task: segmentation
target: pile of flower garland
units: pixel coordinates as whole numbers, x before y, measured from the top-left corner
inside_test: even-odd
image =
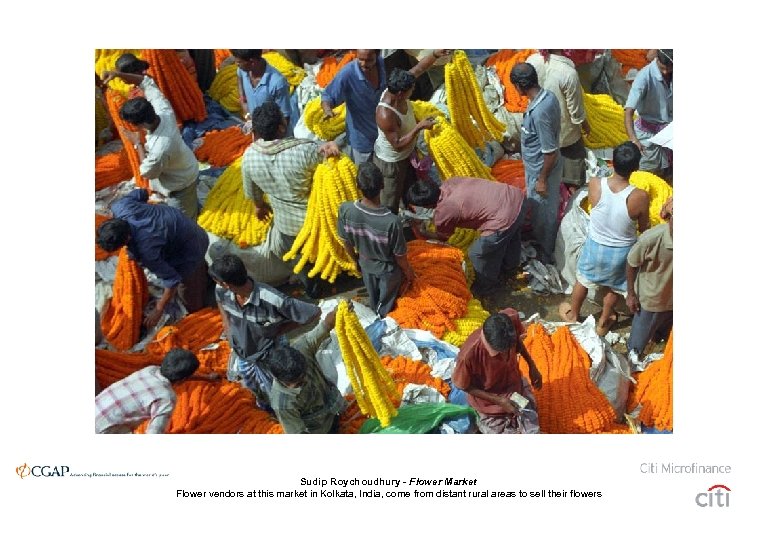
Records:
[[[337,233],[338,208],[344,201],[353,201],[359,198],[356,182],[357,169],[352,161],[342,153],[338,158],[329,158],[315,169],[311,191],[309,196],[305,221],[291,248],[283,257],[284,261],[293,260],[300,252],[301,256],[294,268],[295,273],[301,272],[307,262],[315,265],[307,274],[311,278],[320,273],[322,278],[332,283],[341,272],[346,272],[356,277],[360,275],[355,261],[350,257]]]
[[[480,301],[475,298],[471,298],[467,304],[467,310],[463,317],[454,320],[455,330],[453,331],[449,330],[444,333],[441,339],[459,348],[471,334],[476,330],[481,328],[485,320],[489,317],[490,313],[484,309]]]
[[[454,321],[466,315],[471,294],[462,269],[463,253],[457,248],[435,244],[420,240],[415,240],[407,243],[407,258],[416,275],[416,279],[403,295],[397,301],[395,309],[388,314],[404,328],[415,328],[429,331],[438,338],[442,338],[446,331],[457,332],[458,330]]]
[[[472,147],[456,129],[442,117],[436,119],[435,125],[429,130],[425,130],[424,137],[431,156],[434,160],[437,169],[442,180],[446,180],[454,176],[473,177],[494,180],[490,170],[478,157]]]
[[[118,352],[101,349],[95,349],[95,370],[96,378],[101,388],[105,388],[114,383],[145,367],[153,365],[160,365],[162,360],[162,356],[156,354],[146,353],[130,353]]]
[[[320,139],[324,141],[331,141],[345,131],[346,127],[346,104],[343,103],[333,109],[334,116],[325,120],[323,111],[321,107],[321,96],[318,96],[307,103],[304,109],[304,120],[306,127]]]
[[[525,178],[524,165],[522,159],[514,159],[504,158],[495,163],[491,170],[492,176],[498,181],[502,183],[517,187],[525,191]]]
[[[149,181],[140,174],[140,161],[133,143],[130,139],[125,136],[124,131],[136,131],[136,128],[122,120],[119,112],[126,99],[120,92],[110,89],[105,93],[108,110],[114,124],[117,128],[118,133],[124,149],[125,155],[127,157],[131,167],[132,175],[135,179],[136,185],[140,188],[149,190]],[[145,138],[142,132],[141,137],[141,142]]]
[[[234,63],[219,70],[207,92],[210,97],[217,101],[227,110],[234,113],[240,112],[242,110],[239,96],[237,78],[237,72],[238,66]]]
[[[641,405],[639,420],[643,425],[666,431],[673,431],[673,337],[671,332],[662,358],[654,362],[644,371],[637,376],[637,383],[629,398],[628,410],[632,410]]]
[[[326,88],[338,72],[347,64],[356,58],[356,53],[353,51],[349,51],[339,61],[334,57],[330,56],[323,58],[319,71],[317,72],[316,79],[317,85],[322,89]]]
[[[110,257],[118,254],[118,251],[108,252],[104,250],[96,243],[95,246],[95,261],[108,259]],[[95,213],[95,227],[96,231],[101,224],[109,219],[110,217]]]
[[[221,71],[223,69],[228,66],[223,67],[223,63],[229,58],[233,56],[229,49],[214,49],[214,64],[217,71]],[[230,65],[235,65],[234,63]]]
[[[201,162],[207,162],[213,167],[220,167],[227,166],[243,156],[244,151],[252,144],[252,135],[243,133],[242,129],[238,126],[233,126],[228,128],[220,130],[210,131],[205,134],[202,145],[194,152],[197,159]]]
[[[215,185],[209,193],[198,219],[198,224],[206,230],[214,234],[231,240],[241,248],[258,245],[264,241],[272,222],[272,217],[270,213],[262,221],[257,219],[253,202],[244,196],[241,168],[242,159],[236,159],[220,176]]]
[[[414,115],[417,122],[429,117],[446,119],[444,112],[431,102],[418,100],[408,102],[412,105]]]
[[[127,154],[126,150],[122,147],[119,151],[102,155],[95,155],[95,190],[97,191],[130,179],[134,177],[133,168]]]
[[[220,313],[217,308],[204,308],[185,317],[175,325],[167,326],[160,329],[152,342],[147,345],[146,351],[162,356],[173,348],[183,348],[188,350],[197,351],[210,344],[219,342],[223,329]],[[227,356],[224,360],[226,366]]]
[[[130,259],[126,245],[120,251],[114,280],[112,297],[101,319],[101,329],[106,340],[116,349],[121,351],[129,349],[139,340],[143,318],[143,309],[148,299],[148,287],[145,275],[138,263]]]
[[[628,140],[624,122],[624,110],[609,94],[590,94],[583,92],[583,100],[587,118],[591,131],[589,135],[583,135],[583,141],[586,147],[595,149],[600,148],[612,148]]]
[[[150,65],[148,72],[170,103],[180,124],[190,120],[201,122],[206,118],[206,109],[202,93],[196,82],[190,75],[178,56],[175,50],[167,49],[144,49],[143,54],[144,58]]]
[[[447,241],[448,244],[461,250],[465,255],[473,242],[479,238],[480,234],[478,230],[458,227],[454,231],[450,236]]]
[[[660,212],[663,205],[668,199],[673,196],[673,188],[663,179],[647,171],[636,171],[629,177],[629,183],[637,188],[645,190],[649,195],[650,200],[649,211],[649,223],[651,227],[662,223],[660,216]],[[586,196],[579,205],[589,214],[591,210],[591,204]]]
[[[516,50],[508,50],[504,49],[499,51],[488,58],[485,63],[486,66],[495,68],[496,72],[499,77],[504,88],[504,93],[505,107],[507,111],[515,113],[520,112],[525,112],[528,105],[528,100],[527,96],[522,96],[511,81],[510,76],[511,71],[514,66],[519,63],[525,62],[527,58],[536,51],[534,49]]]
[[[336,315],[335,330],[344,364],[354,392],[355,397],[361,412],[379,420],[383,427],[389,425],[391,418],[398,413],[394,402],[398,402],[400,396],[393,380],[381,362],[358,318],[347,301],[341,301],[338,306]]]
[[[116,62],[121,55],[127,53],[131,53],[138,57],[142,51],[133,49],[95,49],[95,73],[102,78],[103,73],[107,71],[111,71],[115,70]],[[132,89],[133,85],[128,84],[117,77],[108,83],[108,87],[118,92],[124,96],[127,96],[128,92]]]
[[[477,147],[484,148],[485,143],[490,140],[502,140],[506,126],[501,122],[487,109],[482,92],[478,84],[472,67],[464,51],[458,50],[453,53],[452,61],[445,66],[445,87],[448,107],[454,128],[461,134],[471,148]]]
[[[432,368],[426,363],[403,356],[383,356],[380,360],[382,364],[389,373],[396,385],[399,396],[398,405],[400,405],[400,398],[406,385],[409,384],[426,385],[438,391],[447,399],[451,390],[449,385],[442,379],[431,374]]]
[[[616,61],[621,64],[621,71],[624,76],[627,74],[630,69],[634,68],[638,70],[648,64],[647,57],[648,49],[611,49],[611,55]]]
[[[284,76],[288,83],[290,94],[292,94],[297,86],[301,83],[306,76],[305,70],[301,67],[297,66],[280,53],[275,51],[270,51],[263,54],[262,56],[267,62]]]
[[[616,414],[608,400],[589,377],[590,359],[571,333],[568,327],[559,327],[550,338],[540,324],[532,324],[528,329],[528,334],[524,343],[542,376],[543,384],[542,389],[535,391],[539,416],[540,428],[543,433],[632,433],[630,426],[617,423]],[[524,376],[529,377],[526,361],[520,358],[519,365]]]

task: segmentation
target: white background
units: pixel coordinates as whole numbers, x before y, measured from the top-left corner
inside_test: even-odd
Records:
[[[381,538],[406,536],[523,535],[654,538],[680,531],[702,538],[757,537],[774,509],[775,451],[770,459],[768,437],[777,421],[769,402],[777,375],[776,331],[769,322],[776,310],[774,215],[776,143],[763,123],[775,123],[774,49],[768,16],[732,3],[722,13],[711,3],[697,11],[678,2],[619,3],[586,2],[440,3],[401,2],[276,3],[271,9],[259,3],[188,2],[188,8],[139,3],[36,6],[34,12],[7,16],[11,44],[4,46],[4,204],[0,217],[4,238],[4,432],[0,468],[7,538],[36,538],[48,533],[125,538],[183,533],[197,539],[237,532]],[[677,50],[675,183],[676,215],[675,435],[669,436],[426,437],[422,436],[225,436],[97,437],[93,433],[93,99],[94,48],[238,47],[381,48],[671,47]],[[479,489],[602,491],[602,499],[372,501],[245,499],[176,499],[176,490],[293,490],[301,477],[410,478],[477,477]],[[166,478],[18,478],[13,469],[22,465],[68,465],[72,472],[154,472],[171,474]],[[730,464],[731,475],[657,475],[639,473],[642,462]],[[730,508],[699,508],[693,497],[715,483],[731,487]]]

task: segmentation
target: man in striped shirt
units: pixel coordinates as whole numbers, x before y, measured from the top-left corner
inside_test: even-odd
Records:
[[[176,394],[171,384],[189,378],[199,378],[205,380],[214,380],[219,377],[215,374],[202,377],[192,377],[200,363],[192,352],[182,349],[172,349],[165,356],[160,366],[153,365],[144,368],[112,384],[97,395],[95,399],[95,430],[98,434],[121,433],[130,433],[144,421],[149,420],[145,433],[156,434],[164,433],[168,427],[176,402]]]

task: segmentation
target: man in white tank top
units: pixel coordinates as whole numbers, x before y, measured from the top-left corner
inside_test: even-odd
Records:
[[[432,54],[425,57],[409,71],[394,69],[387,79],[387,89],[382,95],[376,110],[376,118],[378,129],[378,135],[374,145],[374,156],[373,161],[382,172],[384,179],[384,187],[380,195],[380,203],[397,215],[402,194],[415,180],[415,173],[410,160],[415,147],[418,133],[422,130],[431,128],[434,124],[433,118],[426,118],[419,122],[415,121],[413,110],[409,102],[409,98],[413,92],[416,78],[432,66],[436,60],[450,53],[450,50],[435,50]]]
[[[592,210],[588,235],[578,258],[576,274],[577,281],[572,292],[571,303],[563,302],[558,311],[565,322],[577,322],[582,305],[587,295],[588,289],[606,287],[602,311],[597,324],[597,334],[604,336],[615,321],[614,307],[621,295],[625,296],[627,291],[626,274],[626,259],[631,248],[637,241],[637,226],[640,233],[648,229],[649,217],[649,195],[643,190],[636,188],[629,183],[629,176],[638,169],[641,154],[636,146],[629,141],[617,146],[613,153],[614,174],[608,178],[590,178],[588,195]]]

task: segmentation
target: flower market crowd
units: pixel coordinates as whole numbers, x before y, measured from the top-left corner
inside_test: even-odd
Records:
[[[672,50],[377,50],[100,49],[95,51],[96,433],[664,433],[672,431],[672,148]],[[507,296],[492,314],[482,304],[502,287],[527,284],[519,294],[565,294],[556,322],[523,315]],[[632,317],[627,340],[612,332],[621,313]],[[599,315],[583,320],[581,311],[586,300],[602,306]]]

